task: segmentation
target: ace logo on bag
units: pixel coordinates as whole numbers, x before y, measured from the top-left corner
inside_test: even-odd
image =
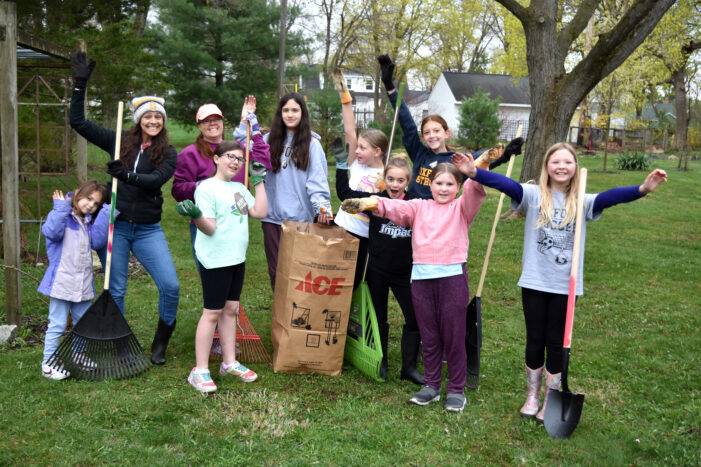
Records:
[[[316,224],[286,221],[282,223],[272,317],[271,334],[274,349],[273,358],[273,371],[337,375],[341,373],[352,291],[359,241],[340,227],[332,227]]]

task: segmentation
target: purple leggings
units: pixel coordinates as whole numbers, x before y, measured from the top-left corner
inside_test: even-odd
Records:
[[[413,280],[411,284],[413,303],[423,345],[424,370],[424,382],[433,389],[440,390],[442,375],[442,356],[445,349],[449,377],[447,393],[463,393],[466,380],[466,348],[465,344],[466,328],[466,314],[469,298],[468,277],[463,266],[463,274],[435,279]]]

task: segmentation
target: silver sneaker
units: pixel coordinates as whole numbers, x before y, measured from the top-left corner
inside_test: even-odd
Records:
[[[432,402],[438,402],[440,399],[440,392],[428,386],[424,386],[421,390],[416,393],[411,397],[410,402],[421,406],[425,406]]]
[[[449,411],[458,412],[462,411],[466,405],[466,396],[462,393],[448,393],[446,397],[445,409]]]

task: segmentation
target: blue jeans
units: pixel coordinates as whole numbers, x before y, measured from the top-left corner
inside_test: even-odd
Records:
[[[149,224],[137,224],[126,221],[115,220],[109,289],[112,296],[123,314],[125,313],[124,306],[124,299],[126,295],[130,252],[136,257],[153,279],[159,292],[159,317],[170,326],[175,322],[179,299],[179,284],[176,271],[165,236],[159,223]],[[101,260],[105,265],[106,247],[97,252]]]
[[[190,235],[192,246],[192,250],[193,256],[196,266],[198,273],[201,278],[201,269],[202,267],[200,263],[197,258],[195,250],[195,241],[198,229],[197,228],[193,223],[190,223],[189,228],[190,226]]]
[[[71,313],[74,325],[79,321],[87,310],[93,304],[91,300],[80,302],[72,302],[51,297],[49,304],[49,309],[48,324],[45,336],[43,360],[48,360],[58,347],[60,338],[66,328],[68,313]]]

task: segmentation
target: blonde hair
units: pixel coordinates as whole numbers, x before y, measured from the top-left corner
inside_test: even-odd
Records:
[[[375,129],[368,129],[359,135],[358,139],[362,138],[374,149],[380,149],[382,155],[382,159],[383,165],[386,161],[387,155],[389,142],[386,136],[382,131]]]
[[[569,143],[556,143],[549,148],[546,153],[542,165],[539,185],[541,193],[541,200],[539,216],[535,227],[552,226],[553,199],[547,167],[550,157],[559,150],[565,150],[573,156],[575,163],[575,172],[566,190],[565,215],[563,219],[556,228],[562,228],[573,223],[576,215],[576,197],[579,185],[579,168],[578,159],[574,149]]]
[[[397,168],[405,170],[407,174],[407,179],[410,180],[412,171],[411,167],[409,163],[407,155],[402,153],[403,154],[396,154],[391,156],[388,161],[384,170],[383,177],[386,177],[388,171],[393,168]]]

